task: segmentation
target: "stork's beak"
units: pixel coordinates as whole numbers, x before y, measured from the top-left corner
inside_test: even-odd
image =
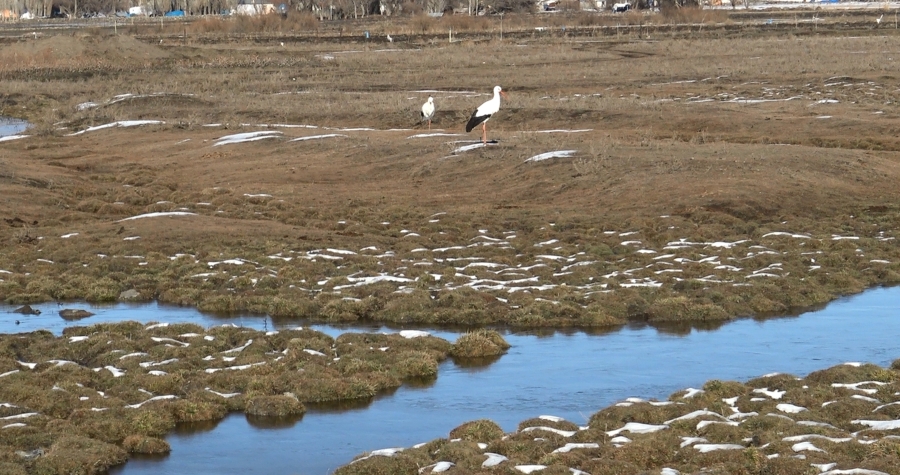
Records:
[[[508,96],[505,91],[501,90],[500,93],[503,98],[508,98]]]

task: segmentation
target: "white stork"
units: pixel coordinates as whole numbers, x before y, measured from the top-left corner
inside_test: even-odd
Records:
[[[466,132],[471,132],[477,125],[481,124],[483,130],[482,139],[485,146],[487,142],[486,133],[486,123],[492,115],[499,111],[501,99],[501,96],[506,97],[505,93],[499,85],[494,87],[492,99],[481,104],[478,108],[472,115],[466,125]]]
[[[433,97],[428,97],[428,100],[422,105],[421,112],[421,116],[423,121],[427,121],[429,131],[431,127],[431,122],[435,111],[435,107]]]

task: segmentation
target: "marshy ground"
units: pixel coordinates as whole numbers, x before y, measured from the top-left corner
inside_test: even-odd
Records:
[[[108,28],[5,30],[0,42],[0,114],[28,119],[35,127],[0,144],[0,298],[15,304],[52,300],[158,300],[218,312],[247,311],[325,321],[369,320],[398,323],[537,326],[615,326],[631,321],[713,321],[791,311],[876,285],[900,282],[898,182],[898,29],[873,25],[867,14],[809,11],[780,14],[777,22],[719,12],[680,26],[659,17],[630,16],[618,26],[577,17],[506,18],[503,40],[493,19],[453,20],[458,36],[451,44],[440,20],[342,23],[302,30],[235,31],[214,22],[127,25]],[[465,121],[497,83],[511,95],[487,126],[493,145],[469,149],[480,137],[462,132]],[[754,448],[738,451],[759,466],[799,463]],[[422,130],[416,114],[429,95],[437,104],[433,130]],[[740,442],[753,430],[727,425],[711,442]],[[525,433],[522,462],[553,466],[537,456],[532,434]],[[704,462],[670,463],[688,471],[726,462],[717,450]],[[679,415],[668,414],[633,422],[661,424]],[[844,431],[859,430],[842,418],[826,421]],[[84,439],[66,440],[65,447],[86,452]],[[159,441],[139,439],[133,447],[156,447]],[[138,435],[158,438],[167,425]],[[136,405],[139,394],[131,392],[121,402]],[[758,400],[739,411],[758,411]],[[107,369],[91,377],[115,378]],[[71,371],[71,364],[47,371]],[[872,459],[861,450],[856,461]]]
[[[805,378],[784,374],[771,374],[745,382],[711,380],[701,388],[690,388],[674,393],[664,402],[630,398],[593,414],[585,427],[548,414],[521,422],[515,432],[506,433],[492,421],[480,420],[461,425],[442,438],[407,448],[382,449],[365,454],[334,473],[340,475],[386,473],[405,474],[444,472],[451,473],[631,474],[651,474],[676,475],[680,473],[726,474],[851,474],[880,475],[896,473],[900,456],[898,410],[897,361],[889,369],[861,363],[850,363],[811,373]]]

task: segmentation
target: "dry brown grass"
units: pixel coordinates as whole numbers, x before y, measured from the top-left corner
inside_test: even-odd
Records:
[[[890,104],[898,102],[896,82],[878,53],[891,45],[888,37],[759,33],[751,23],[719,25],[726,33],[667,31],[651,17],[633,17],[643,34],[625,28],[617,40],[603,25],[578,27],[583,18],[632,18],[608,15],[503,16],[513,40],[498,38],[499,18],[454,16],[342,22],[347,38],[316,42],[312,33],[265,32],[267,22],[300,23],[300,17],[247,19],[246,34],[217,33],[234,18],[157,26],[148,22],[137,37],[100,31],[9,42],[1,48],[2,113],[31,118],[41,139],[8,142],[1,146],[6,225],[0,235],[11,251],[1,254],[0,298],[11,303],[77,299],[108,302],[133,289],[141,300],[160,300],[216,312],[254,312],[335,322],[367,320],[427,324],[615,327],[631,320],[723,322],[729,318],[806,308],[874,285],[900,282],[900,254],[891,239],[897,231],[895,141]],[[417,126],[416,113],[426,93],[438,96],[436,126],[454,134],[496,82],[511,93],[490,129],[502,146],[455,154],[457,137],[409,138]],[[223,135],[258,129],[280,130],[284,138],[220,147],[212,145]],[[150,118],[166,124],[65,135],[116,120]],[[199,214],[185,219],[118,221],[141,213],[175,211],[183,207]],[[655,260],[676,240],[708,244],[674,251],[679,263]],[[392,48],[360,38],[363,30],[402,37]],[[541,152],[576,149],[574,158],[524,162]],[[169,45],[175,26],[197,28],[179,46]],[[472,33],[451,44],[443,36],[453,23]],[[334,132],[348,137],[292,142],[289,138]],[[357,280],[382,274],[406,280],[363,285]],[[316,258],[329,247],[357,253]],[[503,75],[479,53],[489,47]],[[728,249],[712,245],[718,241],[745,242]],[[241,265],[212,263],[238,257],[248,261]],[[578,133],[538,133],[562,128],[586,130]],[[728,37],[728,28],[744,28],[742,38]],[[504,246],[485,241],[515,234]],[[325,130],[377,126],[376,131]],[[321,129],[286,128],[277,124],[310,125]],[[771,235],[802,232],[808,239]],[[699,261],[715,255],[720,266]]]

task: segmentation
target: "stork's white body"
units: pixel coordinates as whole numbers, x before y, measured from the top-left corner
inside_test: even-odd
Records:
[[[429,97],[427,101],[422,105],[421,112],[422,116],[422,120],[428,122],[428,129],[430,130],[432,118],[434,117],[435,107],[433,97]]]
[[[486,123],[492,115],[498,112],[500,108],[501,99],[501,95],[505,95],[500,86],[495,86],[493,92],[493,98],[480,105],[470,118],[466,126],[466,132],[469,132],[481,123],[483,131],[483,143],[487,143],[486,134]]]

